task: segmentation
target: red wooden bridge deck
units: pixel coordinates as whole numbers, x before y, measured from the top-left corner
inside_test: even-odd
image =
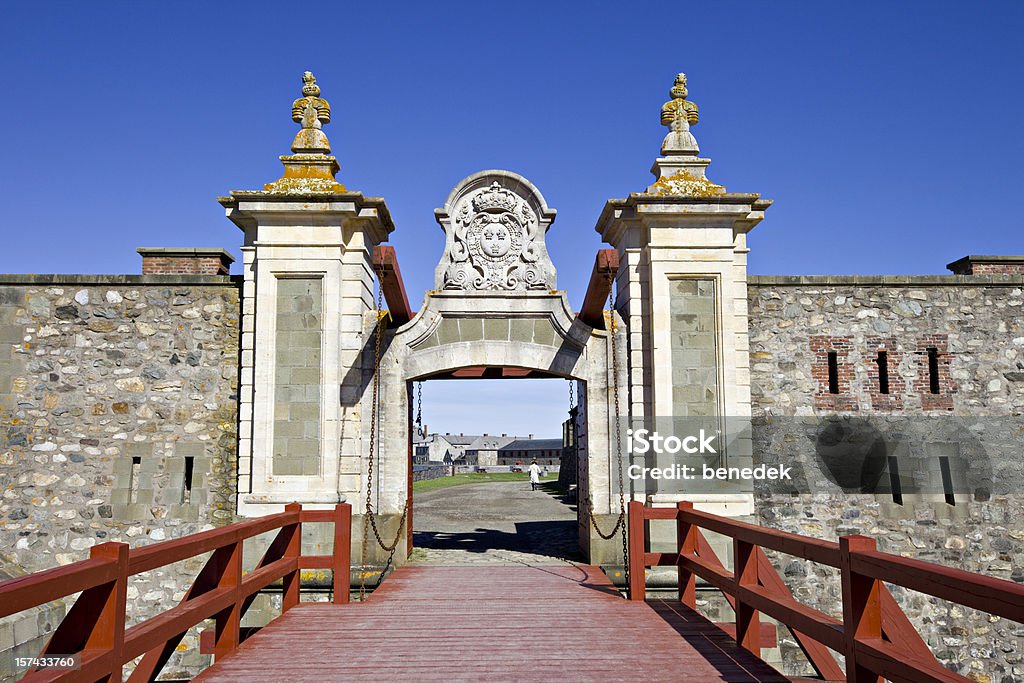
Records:
[[[342,503],[333,510],[305,510],[293,503],[285,512],[139,548],[111,541],[91,548],[89,559],[0,583],[0,618],[80,592],[40,655],[60,659],[75,655],[78,665],[71,669],[37,668],[21,680],[121,683],[126,664],[142,657],[130,672],[129,683],[155,682],[190,628],[211,619],[209,645],[217,659],[197,680],[228,681],[473,680],[787,681],[759,658],[765,646],[761,614],[786,626],[821,680],[971,683],[939,663],[889,590],[890,584],[1024,624],[1024,585],[880,552],[868,536],[843,536],[836,542],[795,535],[697,511],[685,501],[672,508],[650,508],[632,501],[628,514],[630,578],[629,600],[623,599],[596,567],[405,567],[397,569],[365,603],[349,604],[351,507]],[[126,625],[128,584],[135,576],[194,556],[209,557],[180,604],[138,623]],[[841,587],[841,618],[800,603],[777,572],[767,552],[796,557],[838,570]],[[721,592],[734,609],[736,641],[695,611],[697,578]],[[240,620],[259,592],[274,585],[282,588],[282,615],[248,638]],[[334,579],[333,604],[300,602],[300,578],[302,569],[331,569]],[[672,566],[678,574],[678,598],[645,601],[645,567]],[[332,524],[334,539],[332,555],[303,555],[300,542],[304,524]],[[657,553],[647,549],[650,524],[675,524],[675,550]],[[276,534],[259,563],[247,572],[243,566],[243,543],[268,532]],[[733,540],[731,569],[716,556],[704,533],[715,533]]]
[[[337,605],[302,603],[254,635],[195,679],[203,682],[272,681],[315,682],[353,680],[416,681],[499,680],[536,681],[566,680],[601,681],[788,681],[701,616],[682,606],[663,612],[646,603],[623,600],[600,569],[591,566],[511,567],[403,567],[394,572],[366,602]]]

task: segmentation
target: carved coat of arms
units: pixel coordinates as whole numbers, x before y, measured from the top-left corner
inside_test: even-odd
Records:
[[[554,288],[554,269],[546,252],[544,234],[554,215],[528,181],[508,172],[489,172],[502,175],[492,180],[487,174],[478,174],[463,181],[453,194],[447,211],[439,210],[438,217],[447,234],[446,250],[438,269],[436,286],[440,289],[510,291]]]

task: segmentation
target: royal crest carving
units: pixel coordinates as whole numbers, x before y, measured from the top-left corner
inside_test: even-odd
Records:
[[[554,217],[554,211],[547,208],[538,191],[524,178],[505,171],[492,171],[473,175],[461,182],[452,193],[445,208],[437,211],[438,219],[446,233],[446,249],[435,278],[437,289],[460,290],[514,291],[537,289],[553,289],[555,285],[555,271],[547,254],[544,238],[546,231]]]

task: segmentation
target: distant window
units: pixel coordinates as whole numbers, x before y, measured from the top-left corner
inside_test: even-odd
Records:
[[[829,393],[834,394],[839,394],[838,360],[836,351],[830,351],[827,355]]]
[[[876,362],[878,369],[879,394],[889,394],[889,380],[887,351],[878,351]]]
[[[940,388],[938,370],[938,351],[936,347],[927,347],[928,363],[929,385],[931,394],[940,394]]]
[[[902,490],[899,473],[898,460],[896,456],[888,456],[889,474],[892,498],[894,503],[901,505],[903,504]]]
[[[193,484],[194,458],[190,456],[186,456],[184,466],[184,477],[182,501],[183,504],[189,504],[191,501],[191,496]]]
[[[940,456],[939,461],[944,493],[945,502],[950,505],[956,505],[955,500],[949,460],[949,456]]]
[[[141,467],[141,456],[133,456],[129,484],[129,503],[137,503],[139,483],[139,475]]]

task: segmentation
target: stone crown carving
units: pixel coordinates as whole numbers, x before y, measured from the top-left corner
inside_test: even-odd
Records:
[[[482,171],[461,181],[450,194],[444,208],[434,212],[446,235],[445,251],[435,273],[435,289],[453,290],[510,292],[555,289],[555,270],[546,251],[545,235],[555,217],[555,211],[548,208],[541,194],[527,179],[507,171]]]

